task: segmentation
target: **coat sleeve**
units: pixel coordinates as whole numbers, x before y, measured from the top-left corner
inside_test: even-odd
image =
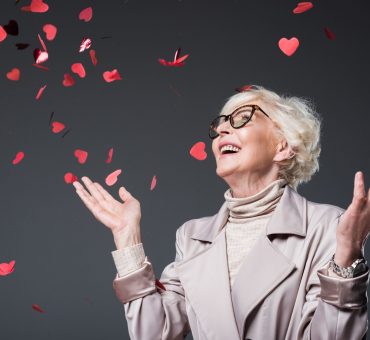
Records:
[[[151,262],[147,256],[142,267],[122,277],[117,276],[113,281],[113,287],[117,297],[124,307],[130,338],[136,340],[153,340],[173,340],[184,339],[190,329],[186,312],[184,292],[176,272],[176,266],[177,262],[181,261],[183,256],[182,250],[183,226],[176,231],[176,254],[175,261],[166,266],[161,276],[160,281],[167,290],[157,289],[155,282],[155,276]]]
[[[336,226],[338,222],[337,218],[329,224],[333,225],[325,235],[319,235],[320,239],[320,245],[317,251],[317,256],[320,260],[309,280],[306,286],[306,297],[302,312],[302,317],[300,321],[298,333],[298,339],[311,340],[366,340],[366,335],[368,327],[367,312],[367,288],[369,281],[369,271],[358,277],[354,278],[342,278],[329,275],[328,271],[329,265],[329,261],[335,251],[336,244],[335,237]]]

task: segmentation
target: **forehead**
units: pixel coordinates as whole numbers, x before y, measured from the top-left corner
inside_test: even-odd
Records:
[[[245,98],[242,97],[238,98],[232,98],[225,104],[220,113],[220,114],[225,115],[231,114],[233,112],[242,106],[246,105],[250,105],[254,104],[263,107],[263,103],[260,99],[252,97],[253,98]]]

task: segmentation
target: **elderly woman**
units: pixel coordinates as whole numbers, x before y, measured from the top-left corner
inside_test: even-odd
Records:
[[[74,183],[78,195],[95,217],[112,230],[117,250],[112,252],[118,273],[113,283],[118,298],[124,306],[131,339],[182,339],[191,331],[195,340],[218,340],[248,339],[259,340],[310,339],[335,340],[365,339],[367,330],[367,288],[369,271],[362,252],[370,229],[370,191],[366,196],[363,173],[359,172],[355,175],[353,200],[346,211],[336,206],[311,202],[297,193],[297,185],[308,181],[317,170],[320,151],[320,120],[308,101],[295,97],[284,97],[257,85],[249,90],[232,96],[224,106],[219,116],[211,123],[209,133],[217,166],[217,174],[224,179],[230,188],[225,193],[225,202],[215,216],[191,220],[183,224],[176,232],[176,259],[164,269],[159,282],[155,279],[152,263],[144,254],[140,233],[141,205],[123,186],[118,192],[123,202],[117,201],[99,185],[86,177],[81,178],[87,189],[79,182]]]

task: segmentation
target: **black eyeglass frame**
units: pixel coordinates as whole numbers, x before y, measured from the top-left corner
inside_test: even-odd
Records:
[[[261,109],[258,105],[254,104],[247,104],[239,107],[234,110],[231,114],[227,115],[221,115],[214,119],[211,123],[209,129],[209,136],[212,140],[213,139],[217,138],[219,136],[218,132],[215,136],[211,136],[211,131],[212,131],[216,132],[216,130],[220,124],[216,127],[216,129],[212,127],[216,121],[222,117],[226,118],[225,119],[223,123],[228,121],[229,120],[230,120],[230,124],[234,129],[238,129],[243,127],[251,120],[253,116],[255,111],[258,110],[262,112],[264,114],[270,119],[271,119],[269,115]],[[237,127],[234,126],[234,123],[232,115],[239,111],[241,109],[246,107],[252,107],[252,111],[250,116],[248,120],[246,120],[246,122],[241,125]]]

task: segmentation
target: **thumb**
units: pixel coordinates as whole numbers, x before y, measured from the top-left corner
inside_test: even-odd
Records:
[[[128,200],[133,197],[132,196],[131,193],[127,191],[125,187],[120,187],[119,191],[119,195],[120,197],[124,202]]]

